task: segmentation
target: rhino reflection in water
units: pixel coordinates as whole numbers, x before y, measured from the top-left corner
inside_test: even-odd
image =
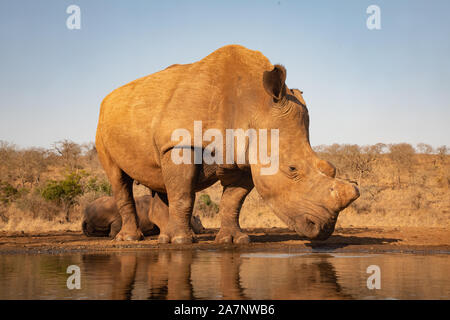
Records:
[[[125,253],[116,255],[90,254],[83,255],[83,268],[87,273],[91,271],[101,275],[104,283],[109,283],[108,287],[102,287],[102,292],[111,293],[111,299],[328,299],[347,299],[352,297],[344,292],[338,282],[335,269],[331,262],[326,259],[332,256],[322,255],[317,259],[269,259],[274,263],[267,263],[267,259],[243,259],[239,253],[229,252],[223,252],[212,257],[199,254],[192,251],[166,251],[150,254]]]
[[[285,82],[287,73],[283,66],[271,64],[267,58],[258,51],[253,51],[238,45],[228,45],[217,50],[198,62],[190,64],[172,66],[164,70],[136,80],[113,91],[102,101],[96,136],[96,146],[100,161],[111,183],[116,203],[122,218],[122,227],[115,240],[138,240],[144,237],[138,227],[132,189],[133,180],[139,182],[155,192],[167,194],[169,206],[169,220],[166,226],[160,226],[159,243],[189,243],[193,241],[189,224],[196,193],[220,180],[224,188],[220,204],[221,228],[215,240],[221,242],[248,243],[250,238],[240,230],[239,213],[246,196],[254,187],[273,210],[287,225],[298,233],[312,239],[326,239],[332,234],[339,212],[359,196],[358,189],[353,184],[335,178],[335,168],[328,162],[320,159],[310,147],[308,110],[301,91],[288,88]],[[248,148],[241,154],[233,153],[234,164],[177,164],[172,161],[171,154],[178,142],[172,140],[172,132],[183,127],[193,136],[193,123],[201,120],[204,130],[215,129],[225,138],[227,129],[254,129],[279,130],[279,171],[272,175],[261,175],[262,162],[237,164],[237,159],[248,159]],[[193,156],[194,145],[192,141],[184,147]],[[210,143],[203,140],[202,150]]]
[[[84,268],[88,274],[91,270],[97,274],[101,274],[103,278],[103,283],[108,283],[108,287],[103,287],[101,291],[112,294],[108,299],[126,300],[131,299],[193,299],[193,291],[190,279],[190,273],[192,261],[192,252],[172,251],[168,251],[155,254],[142,255],[132,254],[119,254],[115,255],[99,254],[87,254],[82,257]],[[137,298],[133,296],[133,289],[140,289],[145,292]]]

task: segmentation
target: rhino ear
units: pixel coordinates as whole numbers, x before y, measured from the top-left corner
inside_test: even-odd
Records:
[[[280,101],[286,94],[286,87],[285,83],[286,77],[286,70],[284,66],[280,65],[275,65],[273,71],[265,71],[263,75],[263,84],[266,91],[269,95],[271,95],[276,102]]]

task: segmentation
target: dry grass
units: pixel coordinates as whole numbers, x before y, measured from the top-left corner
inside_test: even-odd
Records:
[[[20,218],[11,218],[8,222],[1,225],[0,230],[12,233],[22,232],[28,234],[44,233],[48,232],[59,231],[81,231],[81,219],[75,219],[69,222],[61,221],[51,221],[39,218],[35,218],[27,219],[25,216]]]

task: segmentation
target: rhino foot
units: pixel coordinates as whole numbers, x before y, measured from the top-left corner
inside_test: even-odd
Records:
[[[114,240],[117,241],[139,241],[144,239],[144,237],[142,233],[138,228],[135,232],[129,232],[121,231],[115,236]]]
[[[250,241],[249,236],[238,229],[235,230],[231,229],[221,229],[217,235],[215,239],[216,244],[217,243],[229,243],[242,244],[246,244],[250,243]]]
[[[194,242],[192,235],[175,235],[171,237],[167,234],[165,234],[161,233],[158,238],[158,243],[161,244],[166,244],[170,243],[179,244],[189,244]]]

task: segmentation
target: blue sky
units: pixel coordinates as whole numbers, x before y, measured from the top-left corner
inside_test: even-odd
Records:
[[[0,138],[23,147],[35,146],[50,147],[53,142],[66,138],[80,143],[94,141],[100,103],[105,95],[117,87],[144,75],[150,74],[175,63],[195,62],[223,45],[235,43],[260,51],[274,63],[282,63],[287,69],[289,87],[303,89],[311,119],[311,144],[353,143],[362,144],[409,142],[414,144],[424,142],[437,146],[450,143],[450,1],[400,0],[292,1],[187,1],[41,0],[0,0]],[[69,30],[66,26],[66,7],[76,3],[81,9],[81,30]],[[373,3],[381,8],[381,30],[368,30],[366,26],[366,8]]]

